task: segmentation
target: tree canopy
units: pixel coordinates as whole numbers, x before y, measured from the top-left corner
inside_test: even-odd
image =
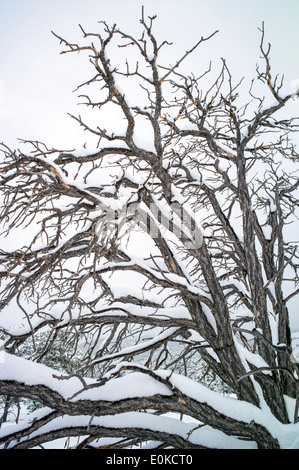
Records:
[[[71,116],[85,131],[99,137],[96,151],[56,149],[38,141],[23,141],[23,149],[14,150],[1,143],[0,184],[2,237],[9,241],[10,249],[0,248],[0,293],[2,353],[0,367],[0,394],[5,398],[2,422],[19,399],[32,399],[40,406],[17,423],[0,428],[0,445],[5,448],[33,448],[61,438],[79,438],[71,442],[75,448],[143,446],[185,448],[282,448],[295,445],[298,433],[298,360],[290,325],[289,304],[298,293],[298,251],[295,226],[298,214],[298,155],[293,137],[298,128],[296,118],[281,113],[297,93],[283,94],[283,80],[271,70],[270,49],[261,26],[260,59],[253,82],[235,81],[224,58],[219,69],[184,72],[184,60],[217,38],[217,32],[199,39],[173,66],[159,60],[170,44],[167,40],[159,41],[154,32],[155,17],[146,18],[142,10],[140,38],[101,21],[99,32],[89,33],[81,26],[82,44],[73,43],[54,33],[63,47],[62,53],[84,53],[94,69],[93,76],[77,88],[88,112],[86,116]],[[231,393],[224,394],[190,375],[189,365],[203,363]],[[60,350],[75,358],[67,367],[54,355]]]

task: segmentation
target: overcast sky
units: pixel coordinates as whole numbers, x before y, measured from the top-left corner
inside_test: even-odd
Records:
[[[175,43],[169,50],[169,62],[173,63],[202,36],[206,36],[219,29],[218,34],[195,53],[186,65],[192,71],[203,72],[211,57],[216,64],[223,56],[238,80],[244,75],[250,78],[254,77],[256,63],[259,58],[259,47],[260,35],[258,28],[265,21],[266,39],[273,45],[271,54],[273,73],[285,73],[285,89],[288,93],[293,81],[299,80],[298,40],[299,22],[299,0],[293,0],[134,0],[0,0],[0,139],[13,147],[19,146],[17,138],[41,140],[56,148],[79,148],[90,139],[66,113],[79,114],[83,110],[78,105],[77,93],[72,92],[78,84],[93,76],[87,58],[73,54],[59,55],[62,49],[57,39],[51,34],[51,30],[71,41],[80,41],[81,33],[78,24],[82,24],[85,30],[96,32],[99,27],[98,21],[104,20],[111,24],[115,23],[126,32],[139,34],[141,9],[144,4],[146,15],[157,15],[154,31],[160,41],[167,39]]]

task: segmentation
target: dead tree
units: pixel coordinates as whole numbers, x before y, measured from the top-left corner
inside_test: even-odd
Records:
[[[260,49],[262,64],[257,69],[257,78],[246,91],[243,81],[235,84],[225,60],[216,76],[212,67],[199,75],[182,73],[182,62],[216,34],[201,39],[173,65],[167,66],[160,62],[161,50],[171,46],[167,41],[159,43],[153,32],[154,17],[145,18],[142,11],[142,33],[139,39],[101,21],[102,32],[88,33],[81,27],[84,45],[74,44],[55,34],[64,48],[63,53],[87,53],[96,75],[78,87],[90,93],[79,95],[86,107],[95,112],[95,117],[71,116],[88,132],[98,136],[98,149],[94,152],[63,151],[36,141],[22,142],[31,147],[30,151],[10,149],[3,143],[0,177],[2,235],[11,239],[11,250],[0,249],[1,315],[3,319],[16,312],[23,319],[20,326],[1,321],[3,358],[0,368],[0,391],[3,396],[35,399],[45,407],[20,428],[2,428],[0,436],[1,446],[11,448],[31,448],[62,437],[83,436],[78,447],[101,447],[103,437],[110,447],[127,447],[141,442],[154,441],[156,445],[190,449],[227,446],[284,447],[284,429],[293,429],[298,420],[298,368],[292,347],[288,303],[298,292],[298,247],[289,234],[296,220],[298,181],[298,154],[291,137],[298,128],[295,118],[280,117],[281,111],[295,95],[282,93],[283,81],[271,74],[270,46],[266,46],[262,27]],[[197,354],[232,391],[233,397],[224,396],[172,371],[179,360],[187,363]],[[82,361],[73,374],[59,374],[40,363],[53,346],[58,335],[71,349],[83,351]],[[121,116],[125,128],[105,129],[105,115]],[[34,353],[30,359],[19,358],[18,351],[25,342],[32,341]],[[142,123],[150,133],[152,141],[141,145],[136,123]],[[116,46],[129,58],[115,65],[113,58]],[[15,237],[21,231],[32,238],[16,248]],[[144,93],[138,106],[128,97],[136,92]],[[46,332],[44,343],[37,348],[36,339],[40,331]],[[180,416],[193,417],[192,423],[179,420]],[[206,437],[207,425],[213,432],[209,441]],[[169,411],[176,424],[169,428]]]

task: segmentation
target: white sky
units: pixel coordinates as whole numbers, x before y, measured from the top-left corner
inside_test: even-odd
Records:
[[[244,75],[250,79],[254,77],[256,63],[259,58],[259,47],[260,35],[258,28],[265,21],[266,39],[272,43],[272,64],[273,74],[284,73],[286,94],[290,91],[292,81],[299,79],[299,65],[298,56],[299,4],[297,0],[198,0],[0,0],[0,140],[13,147],[19,146],[18,138],[39,140],[57,148],[79,148],[86,142],[94,147],[95,141],[89,138],[66,113],[70,112],[77,115],[83,112],[83,107],[78,105],[77,93],[72,93],[76,86],[93,76],[93,71],[89,66],[87,56],[72,54],[60,55],[61,47],[58,40],[51,34],[51,30],[75,43],[81,40],[81,32],[78,27],[79,22],[88,31],[96,32],[99,26],[98,21],[104,20],[111,24],[116,23],[122,29],[132,33],[140,31],[141,5],[145,6],[146,15],[158,15],[154,29],[160,41],[166,39],[174,42],[174,46],[169,49],[168,65],[176,60],[202,36],[207,36],[219,28],[219,33],[209,42],[205,44],[185,63],[191,73],[193,69],[195,74],[203,72],[211,58],[217,67],[220,57],[224,57],[237,80]],[[291,104],[295,110],[299,109],[298,104]]]

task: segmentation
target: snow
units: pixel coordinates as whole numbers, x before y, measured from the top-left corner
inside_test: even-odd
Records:
[[[130,375],[114,379],[101,386],[83,391],[77,395],[83,388],[82,383],[77,377],[70,377],[69,379],[67,374],[63,374],[42,364],[34,363],[23,358],[12,355],[3,351],[3,361],[0,365],[0,380],[16,380],[27,385],[43,385],[57,392],[66,400],[76,394],[76,399],[100,400],[115,401],[127,398],[142,396],[149,396],[157,394],[166,395],[172,395],[171,391],[163,384],[158,382],[148,375],[133,371]],[[87,386],[99,384],[96,379],[84,378]],[[56,377],[61,377],[65,380],[63,380]]]
[[[200,403],[206,404],[225,416],[245,423],[256,422],[268,429],[272,436],[278,440],[282,448],[299,449],[299,423],[293,424],[282,424],[274,417],[262,398],[260,408],[246,402],[227,396],[223,396],[188,378],[167,370],[156,370],[155,374],[168,381],[169,386],[146,373],[134,371],[126,375],[108,380],[104,385],[99,385],[95,379],[85,379],[86,385],[93,387],[83,389],[82,382],[75,377],[64,380],[56,378],[58,372],[43,365],[31,362],[4,352],[4,362],[0,364],[0,380],[17,380],[28,385],[43,385],[54,390],[64,398],[74,401],[86,399],[95,401],[102,400],[111,402],[129,398],[157,395],[170,396],[177,390],[183,394],[184,398],[190,398]],[[186,422],[173,418],[141,412],[129,412],[110,416],[97,417],[83,416],[64,416],[57,418],[34,432],[31,437],[40,433],[68,426],[88,426],[92,425],[113,428],[146,428],[155,431],[174,433],[193,443],[210,446],[212,441],[215,448],[256,448],[256,443],[242,441],[224,434],[207,426],[198,427],[199,422]],[[51,411],[47,408],[38,411],[27,417],[27,421],[47,415]],[[290,416],[294,414],[295,400],[288,399],[287,403]],[[7,435],[10,429],[8,425],[0,429],[0,437]],[[24,423],[11,426],[11,432],[24,428]]]
[[[55,163],[54,161],[50,161],[49,158],[39,156],[38,158],[43,161],[49,165],[49,170],[51,166],[55,170],[55,174],[57,175],[64,185],[69,186],[75,187],[81,192],[85,193],[87,196],[91,196],[93,200],[96,199],[100,202],[97,209],[101,208],[106,210],[110,213],[114,211],[121,211],[123,207],[123,203],[117,199],[113,198],[114,197],[109,198],[100,196],[88,190],[89,185],[82,180],[80,181],[77,177],[76,181],[74,178],[68,177],[62,172],[60,166]],[[99,184],[99,181],[96,183]]]
[[[214,330],[216,334],[218,334],[216,321],[214,316],[209,308],[203,303],[202,302],[201,307],[205,316],[209,323],[212,327]]]
[[[265,403],[261,402],[261,409],[249,403],[226,396],[223,396],[186,377],[176,374],[172,374],[169,378],[170,382],[183,393],[192,398],[202,403],[206,403],[210,406],[227,416],[233,419],[247,423],[253,421],[265,427],[270,432],[272,436],[278,440],[282,449],[291,448],[298,448],[299,442],[298,436],[299,434],[299,423],[293,424],[283,424],[278,421],[271,412]],[[295,399],[293,402],[293,410],[295,405]]]
[[[88,149],[83,147],[81,148],[77,148],[76,150],[72,150],[71,153],[74,157],[84,157],[92,155],[98,154],[100,150],[97,148],[96,147],[92,148],[89,147]]]
[[[277,207],[273,200],[271,199],[269,199],[270,207],[270,211],[271,213],[275,213],[277,211]]]
[[[57,391],[64,399],[66,399],[81,388],[82,388],[82,384],[77,378],[73,377],[66,381],[54,378],[54,375],[61,375],[58,371],[51,369],[44,365],[37,363],[33,363],[23,358],[12,355],[4,351],[4,360],[2,364],[0,364],[0,380],[16,380],[27,385],[35,385],[40,384]],[[89,383],[96,382],[89,379]]]
[[[258,368],[263,367],[269,367],[269,365],[262,359],[260,355],[256,354],[253,353],[246,348],[239,342],[235,339],[235,344],[239,355],[243,360],[243,364],[246,365],[246,369],[249,371],[250,369],[248,365],[249,364],[250,364]],[[267,371],[263,371],[263,373],[272,375],[271,374],[271,372]]]
[[[66,400],[76,401],[81,400],[104,401],[111,402],[140,397],[147,397],[157,395],[172,396],[176,389],[185,396],[207,405],[228,417],[246,423],[253,421],[267,428],[273,437],[277,438],[282,448],[299,449],[299,423],[284,425],[275,418],[264,401],[258,385],[252,375],[251,379],[260,398],[260,408],[228,396],[223,396],[190,379],[170,371],[155,371],[156,375],[168,380],[169,386],[150,375],[146,369],[139,366],[139,371],[130,372],[115,378],[114,374],[127,364],[119,361],[124,356],[140,352],[166,339],[176,332],[178,328],[158,328],[152,331],[153,337],[136,345],[125,347],[120,352],[103,356],[100,361],[115,360],[116,367],[105,377],[109,380],[102,386],[96,379],[85,378],[86,388],[78,377],[64,375],[41,364],[31,362],[3,351],[6,342],[0,342],[0,380],[15,380],[28,385],[43,385],[57,392]],[[208,426],[198,427],[198,422],[189,422],[187,417],[181,422],[177,416],[159,416],[143,412],[131,412],[116,415],[90,418],[90,416],[62,416],[52,421],[35,432],[31,437],[47,430],[68,426],[93,425],[115,428],[133,427],[145,428],[177,434],[193,443],[210,446],[212,441],[215,448],[256,448],[256,443],[241,441],[234,437],[228,436]],[[159,266],[160,270],[150,261],[144,261],[144,257],[127,252],[131,261],[117,264],[119,268],[137,266],[151,275],[164,281],[168,280],[179,288],[183,287],[196,295],[203,292],[194,285],[183,263],[174,251],[173,255],[185,276],[167,272],[166,266]],[[118,195],[119,199],[97,196],[89,192],[85,183],[66,177],[57,165],[48,158],[38,157],[53,167],[63,182],[77,187],[99,201],[97,209],[89,218],[94,219],[102,215],[102,210],[122,211],[131,193],[125,187]],[[135,315],[146,315],[150,311],[157,318],[191,318],[188,310],[182,307],[178,308],[173,307],[154,309],[132,305],[129,312]],[[235,337],[235,345],[246,371],[251,371],[251,364],[258,368],[268,366],[259,356],[250,352]],[[132,295],[140,299],[142,291],[130,281],[129,285],[118,283],[111,284],[111,290],[116,298]],[[16,322],[4,316],[0,325],[5,329],[5,321],[9,321],[6,330],[16,335],[21,335],[29,332],[31,327],[26,322],[26,317]],[[155,218],[157,210],[164,214],[166,222],[170,219],[169,208],[156,198],[155,206],[150,214]],[[192,219],[198,217],[184,202],[179,191],[173,186],[173,200],[181,204]],[[295,401],[286,396],[286,401],[290,420],[294,419]],[[45,408],[25,417],[28,420],[45,416],[52,410]],[[142,186],[146,179],[142,172],[133,176],[126,173],[127,177]],[[217,330],[214,318],[209,309],[203,305],[203,311],[215,331]],[[273,344],[277,344],[277,327],[275,319],[270,317],[273,336]],[[144,291],[147,299],[157,302],[157,293]],[[238,290],[246,294],[244,286],[236,280],[231,279],[230,283],[234,283]],[[181,229],[192,240],[193,234],[186,223]],[[271,239],[271,227],[263,227],[265,238]],[[12,432],[25,427],[26,422],[11,426]],[[197,172],[189,170],[200,185],[202,178]],[[104,272],[114,267],[115,263],[108,263],[102,267]],[[44,319],[35,317],[32,321],[35,328]],[[275,295],[273,282],[268,282],[266,287]],[[0,431],[0,436],[7,434],[9,426],[5,425]],[[211,348],[206,351],[219,361],[219,359]],[[273,213],[276,209],[275,204],[270,199],[270,209]],[[90,300],[89,286],[85,285],[86,293]],[[84,152],[80,149],[76,155],[84,156]],[[60,249],[63,241],[52,252]],[[118,176],[122,177],[123,171],[119,170]],[[228,152],[232,149],[222,149]],[[196,333],[192,331],[193,339]],[[263,371],[265,375],[271,372]],[[113,309],[109,314],[113,315]]]
[[[189,423],[173,418],[137,412],[130,412],[109,416],[89,418],[91,416],[64,416],[54,419],[31,434],[31,438],[50,431],[67,427],[84,426],[95,426],[118,429],[125,428],[139,428],[179,435],[185,439],[189,436],[190,442],[203,445],[210,445],[212,440],[214,447],[238,448],[255,447],[255,444],[239,441],[235,438],[227,436],[206,426],[198,428],[198,422]],[[73,401],[86,399],[93,400],[117,401],[126,398],[130,398],[160,394],[167,396],[172,395],[172,391],[165,385],[147,374],[139,372],[132,372],[131,374],[108,381],[105,385],[83,391],[75,397]],[[26,367],[29,362],[24,359],[5,353],[5,363],[0,365],[0,376],[2,380],[12,380],[16,379],[29,385],[42,384],[55,390],[66,399],[83,388],[81,382],[74,378],[67,380],[59,380],[53,377],[53,370],[39,364],[30,364],[30,368]],[[46,416],[53,410],[45,408],[29,415],[26,422],[3,427],[0,431],[0,437],[24,429],[29,422]],[[170,377],[174,385],[184,389],[184,382],[180,382],[177,377]],[[88,380],[89,384],[96,384],[96,380]],[[165,376],[165,372],[161,372],[161,376]]]
[[[108,428],[116,430],[126,428],[130,428],[149,429],[155,432],[163,432],[176,435],[186,439],[189,437],[190,442],[199,445],[209,445],[213,442],[213,448],[223,448],[223,444],[226,448],[237,449],[256,448],[255,444],[251,442],[240,441],[236,438],[224,435],[222,432],[214,430],[208,426],[198,428],[198,423],[191,423],[180,421],[176,418],[136,412],[126,412],[113,416],[93,417],[91,420],[89,416],[65,416],[59,417],[53,420],[32,433],[30,437],[34,438],[46,432],[62,429],[66,427],[73,427],[82,426],[86,427],[93,426]],[[11,432],[23,429],[22,425],[14,427]],[[2,433],[0,431],[0,438]]]
[[[153,139],[146,139],[139,134],[141,133],[136,133],[135,131],[133,138],[134,143],[138,148],[151,152],[155,153],[156,151],[156,149],[153,143]]]
[[[136,288],[131,285],[123,284],[117,284],[111,283],[110,289],[112,292],[115,299],[121,298],[123,297],[127,297],[128,293],[132,296],[133,296],[140,299],[141,297],[144,301],[145,296],[144,296],[143,292],[141,292],[140,288]],[[157,300],[155,296],[153,296],[153,299]],[[150,299],[146,296],[149,301]]]
[[[158,394],[165,396],[171,396],[172,393],[165,385],[158,382],[153,378],[146,374],[138,372],[133,372],[129,374],[118,378],[112,379],[102,386],[98,388],[84,391],[77,396],[73,401],[85,399],[90,400],[118,401],[127,398],[133,398],[145,396],[152,396]]]
[[[187,288],[190,292],[196,295],[201,294],[201,290],[194,286],[189,284],[187,280],[183,277],[179,275],[172,273],[163,273],[155,269],[150,267],[142,258],[135,255],[131,253],[130,254],[126,253],[131,257],[130,261],[122,263],[118,263],[118,266],[121,270],[121,267],[138,266],[143,270],[148,273],[155,277],[164,281],[168,279],[171,283],[175,283],[179,289],[179,287]],[[121,286],[112,286],[111,288],[115,290],[115,294],[124,293],[124,288]],[[109,263],[109,262],[104,265],[103,270],[106,271],[114,267],[114,263]],[[153,299],[157,300],[156,294],[153,294]],[[123,250],[125,253],[126,251],[124,248]],[[128,294],[128,291],[125,293]]]
[[[36,328],[43,322],[43,318],[35,316],[35,317],[31,319],[31,326],[28,322],[28,318],[25,317],[23,312],[19,309],[15,301],[11,300],[9,307],[6,310],[1,312],[0,319],[0,329],[14,336],[21,336],[29,333],[32,331],[32,327]]]
[[[229,155],[230,156],[237,157],[237,151],[232,149],[223,143],[218,140],[217,141],[217,147],[223,151],[224,153]],[[228,168],[229,167],[224,167],[224,171],[226,171]],[[219,168],[221,169],[220,166]],[[229,164],[228,166],[230,166]]]

